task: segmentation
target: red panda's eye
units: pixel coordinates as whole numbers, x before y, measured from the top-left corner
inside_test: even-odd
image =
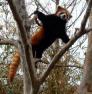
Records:
[[[60,18],[62,19],[66,19],[67,21],[67,17],[65,13],[61,13],[63,14],[60,14]]]
[[[65,14],[63,14],[59,16],[62,18],[65,18]]]

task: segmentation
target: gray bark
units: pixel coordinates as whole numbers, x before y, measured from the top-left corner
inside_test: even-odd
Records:
[[[88,35],[88,46],[85,59],[84,65],[83,78],[83,79],[80,86],[78,90],[78,93],[76,94],[92,94],[92,32],[89,32]],[[89,19],[89,28],[92,28],[92,10],[91,8],[91,13]]]

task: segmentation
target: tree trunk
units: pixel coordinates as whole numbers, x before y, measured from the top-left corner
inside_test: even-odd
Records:
[[[83,79],[79,88],[78,93],[79,94],[92,94],[92,32],[89,32],[88,35],[88,46],[86,55],[85,60],[84,64],[85,62],[84,66],[84,70],[83,73],[84,71],[83,75]],[[89,28],[92,28],[92,11],[91,9],[91,14],[89,18]]]

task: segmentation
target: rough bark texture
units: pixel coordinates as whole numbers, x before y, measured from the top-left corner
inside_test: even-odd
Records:
[[[85,59],[85,60],[84,64],[85,62],[84,67],[83,79],[78,91],[78,94],[92,94],[92,32],[89,32],[88,35],[88,46]],[[92,27],[92,8],[91,10],[91,14],[89,18],[89,28]]]
[[[29,42],[27,41],[29,37],[28,35],[28,31],[30,31],[30,27],[28,23],[27,16],[27,14],[25,6],[25,1],[23,0],[8,0],[8,2],[10,6],[12,12],[15,20],[16,20],[19,30],[20,43],[19,47],[21,56],[21,60],[23,68],[24,76],[24,94],[36,94],[31,92],[37,92],[38,87],[37,89],[36,87],[38,86],[35,85],[36,81],[35,73],[33,64],[32,59],[32,55],[31,46]],[[32,87],[33,85],[33,89]],[[34,88],[35,86],[35,90]]]

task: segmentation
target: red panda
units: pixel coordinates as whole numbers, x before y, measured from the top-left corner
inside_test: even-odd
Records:
[[[37,58],[41,58],[42,57],[42,53],[57,39],[59,38],[62,39],[63,42],[66,43],[69,41],[69,38],[66,32],[66,24],[67,22],[71,17],[70,13],[64,8],[63,8],[59,6],[58,6],[57,10],[55,14],[46,15],[39,11],[35,11],[34,14],[36,14],[36,15],[41,22],[42,24],[42,28],[38,31],[40,32],[38,32],[33,36],[31,40],[33,55],[33,57]],[[35,41],[32,40],[35,39]]]
[[[42,56],[43,50],[44,52],[46,48],[47,49],[57,38],[61,38],[63,41],[63,42],[67,43],[69,40],[69,38],[66,33],[66,26],[65,28],[66,23],[71,17],[70,13],[64,8],[63,8],[59,6],[57,9],[57,10],[55,14],[47,15],[47,16],[42,13],[38,11],[37,16],[38,16],[38,20],[39,19],[41,20],[43,25],[40,26],[39,31],[32,36],[32,38],[30,38],[30,42],[32,46],[33,56],[35,58],[41,58]],[[15,75],[20,62],[20,55],[18,51],[17,50],[13,57],[12,62],[10,65],[9,70],[8,77],[10,82],[12,82],[12,79],[13,81]],[[62,15],[63,13],[65,17],[60,19],[60,17],[59,19],[60,15]],[[56,25],[54,21],[54,24],[52,23],[54,19],[55,19],[55,20],[57,24]],[[46,17],[48,18],[45,20],[41,19],[43,18]],[[39,17],[40,13],[41,14],[44,15]]]
[[[14,78],[14,77],[16,74],[17,69],[20,63],[20,55],[18,51],[17,49],[13,56],[12,61],[12,62],[9,67],[8,78],[11,83],[12,81]]]

